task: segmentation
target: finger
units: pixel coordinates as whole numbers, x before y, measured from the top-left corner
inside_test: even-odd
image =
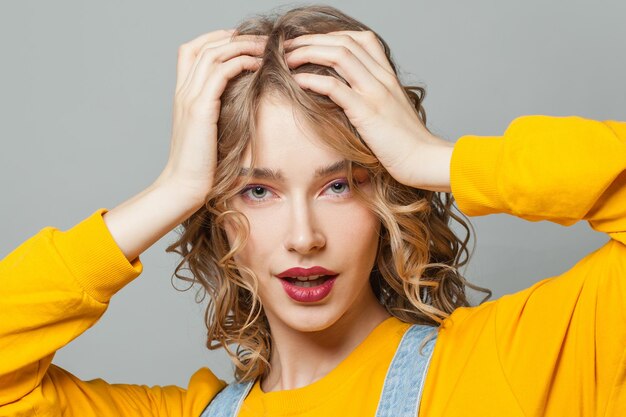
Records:
[[[315,34],[305,35],[286,41],[285,45],[290,51],[294,48],[306,45],[324,45],[343,46],[351,50],[368,69],[371,72],[379,78],[383,78],[387,75],[381,71],[395,75],[395,74],[375,34],[369,31],[339,31],[325,34]]]
[[[192,70],[193,72],[200,61],[201,61],[200,56],[206,52],[207,50],[216,48],[220,46],[226,45],[230,43],[247,41],[256,42],[261,42],[263,46],[259,51],[254,51],[253,54],[255,55],[259,55],[265,50],[264,46],[267,41],[268,35],[239,35],[234,37],[228,38],[223,38],[213,42],[209,42],[203,45],[199,51],[195,61]]]
[[[176,91],[177,93],[186,87],[191,79],[191,75],[195,70],[202,56],[207,50],[234,42],[238,42],[248,40],[260,39],[260,36],[244,35],[238,36],[227,36],[219,38],[216,40],[210,40],[204,44],[196,48],[196,54],[193,63],[188,71],[185,79],[177,79],[177,87]]]
[[[367,117],[370,113],[369,109],[365,108],[366,105],[358,93],[335,77],[331,76],[327,76],[309,73],[292,74],[294,78],[301,88],[310,90],[319,94],[326,95],[335,103],[342,108],[347,117],[351,120],[356,120],[355,115],[358,114]]]
[[[373,75],[353,53],[351,50],[343,46],[309,45],[311,46],[303,46],[285,55],[285,58],[289,66],[294,68],[306,63],[312,63],[320,65],[332,67],[341,76],[357,91],[369,95],[374,94],[384,87],[381,81]]]
[[[234,37],[228,37],[220,39],[216,41],[208,42],[203,45],[198,52],[198,55],[204,52],[204,50],[213,48],[227,44],[231,42],[248,41],[254,41],[263,39],[267,40],[268,36],[266,35],[239,35]]]
[[[245,70],[254,71],[258,70],[262,62],[262,58],[243,55],[240,55],[220,64],[214,71],[214,75],[206,80],[197,97],[192,101],[203,109],[209,109],[212,104],[219,104],[221,96],[230,80]],[[219,116],[219,112],[209,112],[216,120],[209,120],[210,123],[216,123]]]
[[[330,34],[346,35],[352,38],[375,59],[378,64],[389,72],[395,75],[395,73],[388,59],[381,41],[375,33],[371,31],[338,31],[334,32],[330,32]]]
[[[181,88],[181,94],[187,94],[196,95],[197,91],[205,84],[205,80],[212,75],[210,74],[216,66],[239,55],[261,56],[265,48],[265,41],[260,38],[256,40],[245,40],[229,42],[223,45],[213,48],[206,48],[198,56],[195,64],[188,78]]]
[[[232,35],[235,29],[230,29],[228,30],[220,30],[207,33],[200,36],[188,42],[181,45],[178,50],[177,73],[177,78],[176,91],[178,91],[180,87],[186,79],[188,74],[194,63],[199,50],[207,43],[222,39],[229,39]]]
[[[389,61],[386,56],[382,43],[374,32],[370,31],[339,31],[323,34],[303,35],[288,41],[290,49],[299,45],[313,44],[332,45],[348,48],[390,93],[397,99],[402,99],[406,98],[400,82],[397,77]],[[372,93],[380,92],[380,89],[373,90]],[[376,87],[376,83],[372,83],[372,87]]]
[[[376,61],[379,65],[387,71],[387,74],[380,72],[375,73],[377,77],[387,88],[387,89],[396,99],[413,101],[408,96],[396,74],[387,56],[381,39],[373,32],[369,31],[338,31],[326,33],[328,35],[341,35],[348,36],[354,40],[358,45],[366,51],[370,57]]]

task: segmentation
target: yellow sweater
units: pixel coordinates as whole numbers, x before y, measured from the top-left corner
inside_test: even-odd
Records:
[[[626,416],[626,123],[534,116],[515,119],[503,137],[462,136],[456,143],[451,161],[451,187],[460,210],[470,216],[505,212],[531,221],[548,220],[568,226],[583,218],[596,230],[608,234],[611,239],[563,274],[541,280],[528,289],[476,307],[458,309],[442,324],[425,385],[419,416]],[[102,209],[67,232],[46,227],[0,262],[0,416],[197,416],[224,383],[203,367],[191,377],[188,388],[108,384],[102,380],[82,381],[51,363],[54,352],[93,325],[106,309],[112,295],[141,273],[141,261],[129,263],[115,244],[102,219]],[[313,384],[296,390],[262,393],[257,383],[243,404],[240,416],[373,416],[387,367],[407,325],[392,317],[379,325],[337,368]]]

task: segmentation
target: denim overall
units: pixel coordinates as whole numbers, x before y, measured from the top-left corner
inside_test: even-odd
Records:
[[[424,382],[436,340],[436,334],[424,347],[421,354],[419,348],[424,337],[435,328],[431,326],[423,325],[412,325],[405,333],[397,349],[386,375],[381,396],[375,416],[380,417],[416,417],[418,413]],[[232,383],[228,385],[214,397],[202,413],[200,417],[236,417],[245,398],[254,384],[254,380],[246,383]]]

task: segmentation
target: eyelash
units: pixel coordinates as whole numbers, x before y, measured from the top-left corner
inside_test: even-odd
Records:
[[[258,204],[266,201],[270,198],[265,197],[259,198],[255,198],[250,196],[250,192],[255,189],[258,188],[265,190],[266,192],[273,193],[269,187],[262,185],[256,184],[252,184],[245,187],[239,194],[246,200],[254,204]],[[333,196],[330,198],[344,198],[350,194],[350,190],[349,185],[347,179],[338,179],[340,180],[335,180],[327,184],[324,188],[325,191],[338,184],[345,186],[346,191],[342,193],[334,193],[329,195]]]

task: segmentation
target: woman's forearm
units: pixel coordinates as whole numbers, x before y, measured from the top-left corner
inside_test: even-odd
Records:
[[[189,193],[172,183],[159,182],[157,181],[144,191],[104,214],[104,221],[117,244],[129,261],[133,260],[162,237],[201,207],[204,198],[190,198]]]

